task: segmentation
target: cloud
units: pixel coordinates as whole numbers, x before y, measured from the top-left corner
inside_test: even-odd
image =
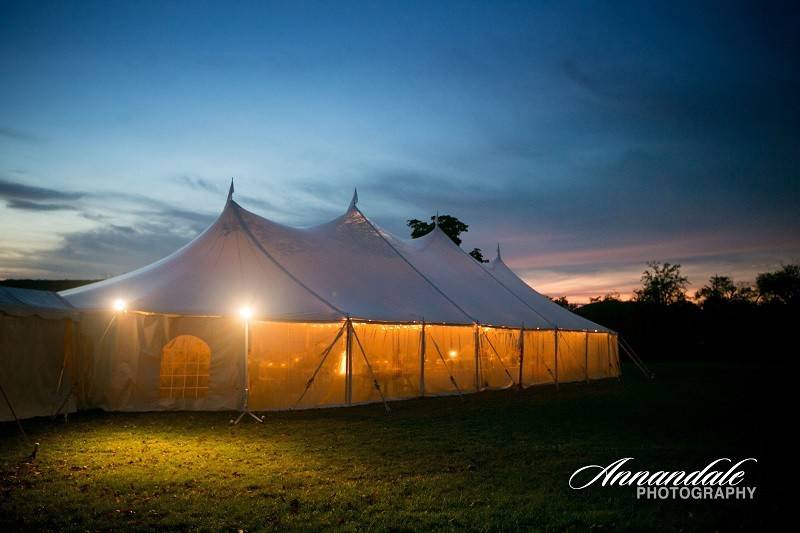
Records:
[[[234,199],[245,206],[257,209],[261,216],[274,217],[291,220],[293,222],[297,222],[297,213],[291,201],[278,202],[266,200],[260,197],[243,194],[235,193]],[[175,181],[179,184],[201,192],[208,193],[221,200],[225,198],[227,194],[229,183],[218,180],[212,180],[188,173],[176,177]],[[278,195],[285,198],[287,194],[292,197],[292,192],[282,189]],[[177,213],[183,217],[191,216],[189,212]],[[298,185],[297,189],[302,188]]]
[[[32,186],[17,182],[0,179],[0,198],[9,198],[32,201],[49,200],[76,200],[84,196],[84,193],[78,192],[72,192],[48,188]]]
[[[0,182],[0,198],[5,199],[8,208],[41,212],[76,211],[80,217],[94,223],[94,228],[78,231],[62,231],[58,245],[45,250],[5,249],[1,254],[3,267],[0,276],[19,275],[97,277],[119,274],[159,259],[175,251],[214,221],[214,215],[177,207],[166,201],[136,194],[101,191],[94,192],[78,191],[71,192],[33,186],[5,180]]]
[[[216,194],[221,193],[223,189],[214,181],[208,180],[204,178],[190,175],[181,175],[176,178],[177,182],[184,185],[188,185],[190,188]]]
[[[31,201],[12,198],[6,202],[6,206],[10,208],[33,211],[51,211],[74,210],[78,209],[74,206],[65,204],[43,203],[31,202]]]
[[[157,221],[132,225],[105,224],[97,228],[64,234],[59,245],[47,250],[14,253],[3,256],[3,269],[0,276],[14,275],[18,272],[34,272],[47,277],[103,278],[124,273],[162,258],[183,246],[194,235],[187,235],[183,228],[177,226],[169,218]]]

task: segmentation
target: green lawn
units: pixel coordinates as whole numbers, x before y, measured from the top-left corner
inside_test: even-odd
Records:
[[[233,428],[228,425],[229,413],[74,414],[67,425],[43,419],[24,423],[32,437],[42,443],[38,457],[30,463],[23,458],[30,452],[12,424],[0,424],[0,529],[116,529],[149,527],[258,530],[266,528],[416,530],[605,529],[742,529],[759,525],[776,511],[766,470],[770,450],[762,408],[773,400],[752,384],[766,373],[737,365],[695,364],[656,365],[657,380],[647,383],[629,366],[623,380],[531,389],[393,403],[390,416],[378,405],[351,408],[269,414],[263,426],[248,422]],[[642,469],[694,469],[717,457],[756,456],[762,460],[747,480],[757,480],[760,498],[755,502],[637,501],[631,489],[595,488],[577,493],[566,486],[570,474],[581,465],[606,463],[630,455]]]

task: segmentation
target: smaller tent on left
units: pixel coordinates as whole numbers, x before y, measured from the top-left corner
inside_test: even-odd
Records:
[[[56,293],[0,286],[0,386],[6,397],[0,396],[0,422],[14,420],[14,414],[19,419],[53,415],[58,409],[62,412],[75,412],[75,401],[71,397],[72,385],[69,374],[69,368],[76,355],[76,340],[75,321],[79,318],[73,307]]]

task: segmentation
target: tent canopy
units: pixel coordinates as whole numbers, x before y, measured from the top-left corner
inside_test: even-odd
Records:
[[[571,313],[530,288],[498,258],[485,268],[464,252],[439,228],[419,239],[402,239],[377,226],[360,211],[356,194],[346,213],[330,222],[304,230],[275,223],[242,208],[230,196],[219,218],[194,240],[162,260],[129,273],[60,293],[78,309],[109,309],[116,298],[126,300],[129,309],[155,313],[200,316],[229,316],[248,305],[258,319],[294,321],[332,321],[350,317],[357,320],[403,323],[420,322],[451,324],[479,324],[510,327],[574,329],[608,331],[600,326]]]
[[[0,286],[0,312],[8,315],[21,317],[32,316],[38,316],[42,318],[49,319],[75,318],[76,311],[70,303],[55,292]]]

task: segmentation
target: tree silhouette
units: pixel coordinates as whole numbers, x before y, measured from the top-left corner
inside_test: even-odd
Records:
[[[640,302],[662,305],[669,305],[686,300],[685,291],[688,284],[688,279],[680,273],[680,264],[648,262],[649,268],[644,271],[641,279],[643,288],[634,290],[635,299]]]
[[[464,232],[468,231],[469,226],[461,221],[457,218],[449,215],[442,215],[438,217],[438,225],[441,230],[451,238],[455,244],[460,246],[461,242],[459,235]],[[407,221],[407,225],[412,229],[411,238],[419,238],[431,232],[437,224],[434,222],[437,218],[435,215],[430,217],[432,222],[428,223],[417,219],[411,219]]]
[[[407,224],[411,229],[411,238],[418,238],[430,233],[437,225],[459,247],[461,243],[460,234],[468,231],[469,226],[453,216],[447,215],[431,216],[431,222],[430,223],[415,219],[407,220]],[[475,260],[481,263],[487,263],[490,261],[485,259],[480,248],[474,248],[469,253]]]
[[[737,290],[736,286],[731,278],[727,276],[713,275],[709,280],[708,284],[704,286],[695,293],[695,298],[705,304],[724,303],[732,301],[736,295]]]
[[[621,301],[620,293],[617,291],[613,291],[605,294],[605,295],[594,297],[590,297],[589,303],[608,302],[617,302]]]
[[[784,265],[779,271],[758,274],[756,279],[756,283],[760,296],[764,302],[790,304],[795,305],[800,304],[800,265],[794,264]]]
[[[480,248],[474,248],[473,250],[469,252],[470,257],[471,256],[477,261],[481,263],[487,263],[490,261],[487,259],[485,259]]]
[[[704,286],[695,293],[695,299],[704,306],[722,305],[734,302],[744,302],[751,303],[756,301],[758,295],[752,286],[746,283],[735,283],[730,277],[726,276],[714,275],[709,280],[708,284]]]
[[[573,311],[578,308],[578,305],[569,302],[566,296],[554,297],[550,297],[546,297],[553,302],[571,311]]]

